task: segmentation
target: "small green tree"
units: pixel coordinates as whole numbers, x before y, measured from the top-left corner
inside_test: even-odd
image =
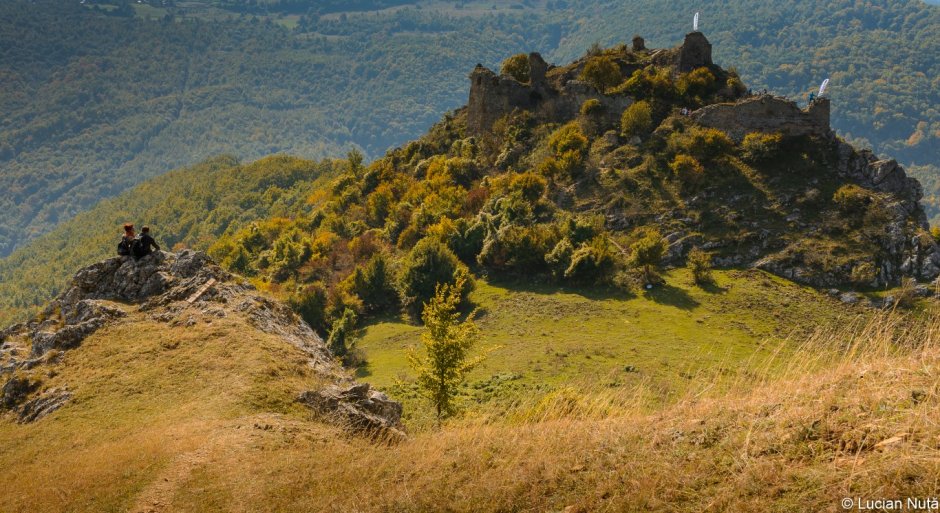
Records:
[[[649,103],[641,100],[630,105],[623,113],[621,119],[621,133],[626,137],[641,136],[647,134],[652,127],[652,109]]]
[[[526,83],[530,81],[530,68],[529,57],[525,53],[521,53],[512,56],[503,61],[501,67],[501,74],[505,74],[510,76],[522,83]]]
[[[376,253],[364,267],[357,267],[352,276],[352,291],[361,299],[366,312],[370,313],[387,312],[398,306],[399,302],[398,292],[385,256],[381,253]]]
[[[461,301],[461,292],[464,278],[460,278],[455,284],[443,284],[438,286],[432,299],[425,304],[422,316],[425,326],[425,331],[422,336],[423,354],[414,349],[409,355],[409,361],[412,367],[417,373],[417,383],[421,391],[431,402],[435,410],[438,421],[455,413],[456,409],[455,398],[468,373],[482,362],[484,357],[470,358],[469,353],[479,337],[479,331],[472,319],[473,314],[461,323],[459,319],[458,307]]]
[[[712,275],[712,260],[710,255],[704,251],[696,247],[691,250],[687,258],[687,265],[691,272],[695,283],[699,285],[705,285],[714,283],[714,279]]]
[[[631,246],[631,262],[633,266],[643,269],[645,279],[647,283],[652,283],[655,278],[654,269],[659,266],[666,249],[662,236],[658,230],[649,230],[643,237],[635,242]]]
[[[346,356],[349,350],[348,341],[355,327],[357,320],[357,316],[353,310],[346,308],[341,316],[333,322],[327,343],[329,348],[334,355],[341,358]]]

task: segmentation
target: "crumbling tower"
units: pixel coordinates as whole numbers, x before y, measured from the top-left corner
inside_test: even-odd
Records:
[[[713,66],[712,55],[712,46],[703,33],[696,31],[686,35],[684,42],[680,49],[679,63],[678,68],[680,72],[688,72],[701,67]]]

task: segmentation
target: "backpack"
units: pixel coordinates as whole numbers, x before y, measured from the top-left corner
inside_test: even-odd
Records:
[[[123,236],[117,247],[117,254],[121,256],[127,256],[131,255],[132,245],[130,240]]]
[[[136,236],[133,240],[130,245],[131,253],[135,258],[140,258],[146,255],[146,249],[141,236]]]

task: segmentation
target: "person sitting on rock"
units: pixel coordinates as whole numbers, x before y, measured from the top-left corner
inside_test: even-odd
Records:
[[[133,248],[132,249],[135,260],[138,260],[152,253],[154,249],[158,251],[161,250],[151,235],[149,227],[145,226],[141,230],[141,235],[134,240]]]
[[[123,226],[124,233],[118,246],[117,251],[118,255],[123,256],[130,256],[132,253],[132,249],[136,236],[133,224],[128,223]]]

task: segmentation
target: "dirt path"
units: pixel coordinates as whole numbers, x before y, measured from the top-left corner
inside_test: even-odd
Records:
[[[204,465],[208,462],[211,451],[209,447],[205,446],[199,449],[182,454],[149,485],[139,495],[135,505],[130,511],[134,513],[156,513],[171,511],[172,501],[177,489],[189,480],[194,469]]]

